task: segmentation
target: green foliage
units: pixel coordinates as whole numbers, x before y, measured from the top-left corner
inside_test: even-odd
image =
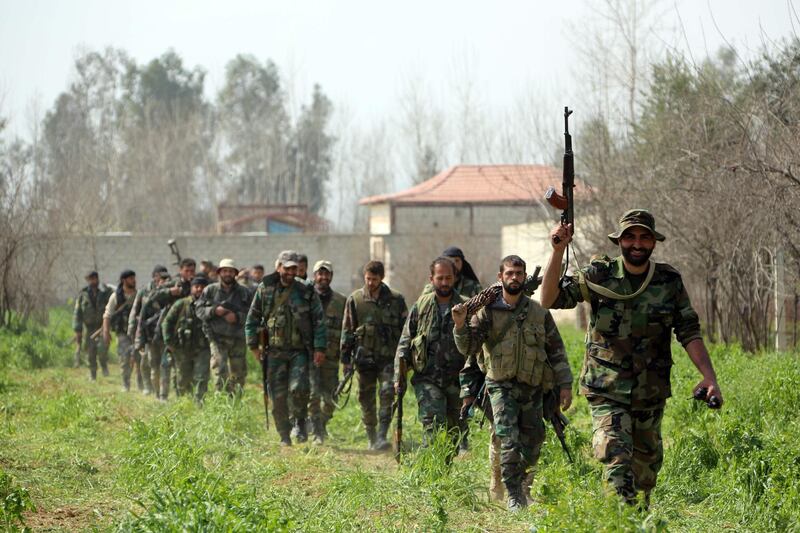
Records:
[[[38,504],[37,521],[57,509],[86,509],[78,522],[60,526],[72,530],[88,529],[128,531],[487,531],[697,531],[722,528],[751,531],[800,529],[800,449],[795,436],[800,433],[800,356],[796,354],[746,354],[738,345],[711,347],[727,404],[717,413],[689,398],[699,376],[680,347],[674,349],[673,393],[664,418],[666,457],[649,512],[627,507],[603,490],[601,465],[591,456],[591,420],[585,400],[576,398],[566,435],[576,462],[570,465],[549,429],[532,490],[535,503],[524,513],[512,514],[488,499],[488,431],[472,421],[471,452],[447,462],[453,445],[443,432],[424,448],[413,394],[406,394],[405,452],[398,467],[390,454],[368,452],[355,395],[329,426],[331,437],[324,446],[296,445],[289,449],[279,448],[275,431],[265,432],[261,396],[252,374],[243,400],[211,393],[201,409],[186,397],[163,404],[143,396],[118,393],[118,378],[89,383],[83,370],[63,369],[21,370],[11,367],[0,395],[0,465],[31,492],[27,501],[17,492],[16,499]],[[582,358],[582,331],[561,328],[576,375]]]
[[[15,485],[11,476],[1,471],[0,472],[0,508],[0,524],[2,524],[4,531],[28,531],[23,518],[24,511],[35,511],[35,507],[28,492],[25,488]]]
[[[72,350],[71,339],[74,334],[70,330],[70,314],[66,308],[55,308],[50,311],[48,325],[43,325],[31,320],[19,324],[13,328],[0,328],[0,391],[5,380],[2,373],[4,368],[11,367],[28,370],[57,366],[68,366],[72,360]]]

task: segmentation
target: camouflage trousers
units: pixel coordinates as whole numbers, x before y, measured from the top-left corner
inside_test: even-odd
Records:
[[[412,379],[414,390],[418,405],[418,416],[428,437],[440,429],[444,429],[453,435],[454,442],[458,441],[466,428],[466,424],[459,421],[461,404],[459,383],[456,377],[448,386],[442,387],[428,381],[420,381]]]
[[[126,390],[130,390],[130,383],[134,362],[134,353],[132,340],[130,338],[127,334],[117,334],[117,353],[119,358],[119,362],[121,370],[123,386]]]
[[[629,503],[635,501],[637,492],[641,490],[648,494],[655,487],[658,473],[663,463],[663,448],[661,434],[661,423],[664,407],[646,410],[634,410],[628,405],[621,404],[601,397],[589,396],[593,427],[593,449],[595,457],[605,466],[605,482]]]
[[[494,432],[500,443],[500,468],[503,483],[510,492],[522,488],[523,480],[529,476],[538,461],[545,434],[543,419],[543,401],[541,388],[511,381],[497,382],[486,378],[486,390],[489,395],[494,421]]]
[[[209,341],[211,360],[210,366],[215,376],[215,386],[217,391],[225,391],[230,394],[239,393],[243,390],[247,374],[246,353],[246,347],[244,338],[222,337]]]
[[[149,377],[145,377],[145,392],[149,391],[155,393],[159,398],[163,397],[166,398],[165,391],[167,394],[169,389],[170,369],[166,368],[166,372],[162,373],[162,359],[165,352],[165,348],[163,342],[160,338],[155,338],[146,344],[144,357],[147,359],[147,364],[149,371]]]
[[[271,410],[276,429],[282,438],[289,437],[291,429],[290,417],[296,420],[303,420],[307,418],[310,388],[309,375],[309,357],[305,351],[295,351],[267,350],[267,364],[269,396],[272,406]]]
[[[192,350],[178,349],[173,353],[177,375],[176,386],[176,395],[180,396],[190,394],[194,392],[196,401],[201,401],[207,391],[210,372],[210,351],[208,347],[202,347]]]
[[[392,406],[394,399],[394,362],[390,360],[386,362],[379,362],[377,367],[371,368],[357,369],[358,377],[358,398],[362,413],[362,422],[366,428],[375,428],[378,423],[388,428],[391,422],[392,414]],[[376,392],[378,392],[378,408],[376,411]]]
[[[327,358],[321,367],[310,366],[309,376],[311,389],[308,410],[312,420],[316,423],[320,423],[324,426],[331,418],[335,409],[335,405],[333,401],[333,394],[338,384],[339,370],[339,362],[336,360],[328,360]]]
[[[95,375],[99,364],[102,369],[106,370],[108,363],[108,346],[103,339],[102,333],[94,339],[90,338],[90,334],[95,332],[97,328],[87,328],[88,335],[85,337],[84,344],[85,351],[86,349],[89,368],[92,375]]]

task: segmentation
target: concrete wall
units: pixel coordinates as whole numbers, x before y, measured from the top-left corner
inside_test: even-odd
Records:
[[[393,208],[394,212],[391,235],[426,235],[432,232],[470,236],[494,236],[499,238],[503,226],[541,220],[552,214],[540,209],[535,209],[531,206],[406,206],[398,205]]]
[[[183,257],[191,257],[196,260],[211,259],[216,265],[222,257],[232,258],[240,268],[262,263],[270,273],[280,250],[294,249],[309,255],[309,268],[319,259],[326,259],[333,262],[334,270],[333,288],[347,294],[363,282],[361,271],[363,266],[369,259],[369,235],[296,234],[256,236],[235,235],[182,236],[175,238]],[[62,301],[73,297],[84,284],[83,277],[88,270],[97,269],[103,282],[116,284],[120,272],[127,267],[137,271],[137,281],[141,284],[149,281],[153,266],[160,263],[175,271],[174,260],[166,243],[171,236],[114,236],[74,237],[63,242],[63,252],[61,264],[55,271],[56,283],[56,297]]]

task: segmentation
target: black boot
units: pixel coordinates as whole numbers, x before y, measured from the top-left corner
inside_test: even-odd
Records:
[[[280,446],[283,447],[288,447],[292,446],[292,442],[289,434],[282,434],[280,440]]]
[[[306,427],[306,419],[297,419],[297,434],[296,439],[298,443],[303,443],[307,442],[308,438]]]
[[[102,365],[102,374],[104,377],[108,377],[110,374],[108,368],[106,364]]]
[[[377,434],[376,430],[374,426],[367,426],[366,431],[368,438],[368,450],[376,450]]]
[[[90,371],[90,380],[92,381],[96,381],[97,377],[97,369],[95,368],[91,368]]]
[[[528,504],[521,486],[519,485],[507,485],[508,497],[507,505],[510,512],[518,512],[527,508]]]
[[[324,443],[325,437],[325,432],[323,423],[320,418],[311,418],[313,436],[312,443],[316,445],[320,445]]]

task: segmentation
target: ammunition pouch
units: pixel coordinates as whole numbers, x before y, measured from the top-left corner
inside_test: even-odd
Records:
[[[411,353],[412,365],[416,373],[423,372],[427,364],[428,357],[427,356],[427,339],[425,334],[419,334],[411,342]]]

